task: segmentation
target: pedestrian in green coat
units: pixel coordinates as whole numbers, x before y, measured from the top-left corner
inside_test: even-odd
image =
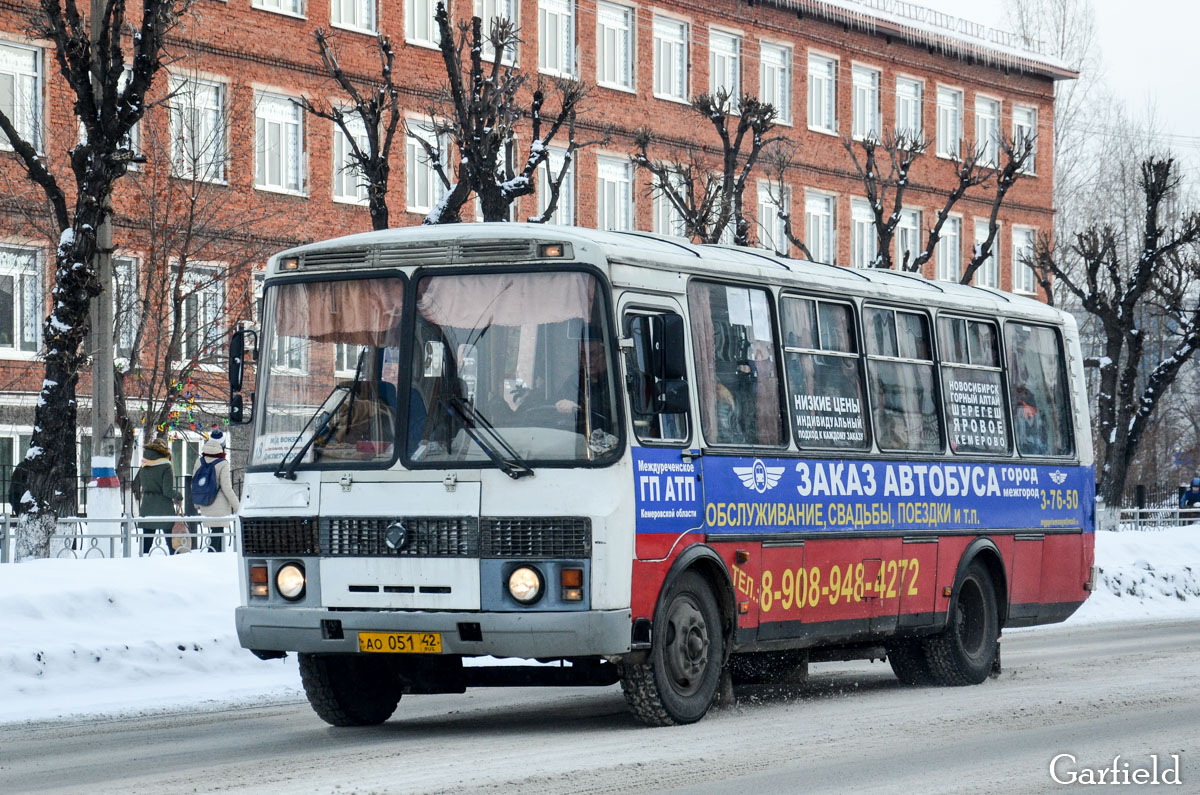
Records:
[[[183,499],[182,495],[174,486],[174,475],[169,448],[163,440],[155,440],[145,446],[143,460],[137,479],[140,489],[140,516],[164,516],[179,514],[178,503]],[[161,530],[164,535],[165,547],[171,555],[174,551],[170,542],[171,522],[142,524],[143,538],[143,554],[148,554],[153,546],[156,533]]]

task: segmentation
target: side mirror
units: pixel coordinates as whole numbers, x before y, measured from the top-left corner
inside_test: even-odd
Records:
[[[678,414],[687,413],[690,407],[688,383],[682,379],[668,379],[660,381],[656,386],[655,393],[655,413],[666,414]]]
[[[232,334],[229,346],[229,388],[232,393],[241,392],[243,381],[245,350],[245,330],[239,329]]]
[[[230,402],[229,419],[231,425],[240,425],[247,424],[253,421],[253,402],[247,412],[241,393],[236,393],[231,396]]]
[[[686,355],[684,331],[684,321],[679,315],[671,314],[658,315],[661,320],[661,328],[659,340],[660,358],[658,377],[664,379],[686,379]]]
[[[671,312],[662,314],[634,316],[629,321],[629,334],[633,341],[633,364],[630,368],[631,394],[634,412],[641,415],[686,413],[689,409],[688,386],[686,380],[686,353],[684,339],[683,318]]]

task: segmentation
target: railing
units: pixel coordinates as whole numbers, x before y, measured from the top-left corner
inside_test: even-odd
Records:
[[[186,540],[190,551],[209,551],[236,550],[240,533],[239,517],[159,516],[137,517],[123,516],[115,518],[62,517],[50,542],[50,556],[57,558],[94,558],[137,557],[175,554],[173,541]],[[16,520],[4,512],[0,525],[0,564],[14,561]],[[157,528],[164,525],[171,529],[176,523],[184,523],[190,532],[182,533],[163,532]],[[225,529],[213,525],[229,525]]]
[[[1116,532],[1139,531],[1158,531],[1173,527],[1200,524],[1200,508],[1181,509],[1177,508],[1108,508],[1098,505],[1096,517],[1096,529]]]

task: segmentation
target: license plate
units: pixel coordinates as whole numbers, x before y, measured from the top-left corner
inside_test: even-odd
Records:
[[[437,654],[442,652],[441,633],[391,632],[359,632],[358,637],[359,650],[363,652]]]

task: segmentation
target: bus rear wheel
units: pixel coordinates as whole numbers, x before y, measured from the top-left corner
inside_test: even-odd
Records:
[[[888,662],[896,676],[903,684],[916,686],[933,684],[935,680],[928,663],[923,643],[918,639],[901,639],[891,642],[886,646]]]
[[[623,663],[621,682],[626,701],[637,718],[649,725],[662,726],[694,723],[705,715],[715,700],[718,692],[724,657],[724,641],[720,612],[711,587],[703,577],[694,571],[684,573],[670,586],[655,624],[651,649],[646,663]]]
[[[337,727],[375,725],[383,723],[394,713],[402,694],[403,685],[394,667],[385,659],[356,655],[299,653],[298,657],[302,682],[307,697],[316,714],[327,723]]]
[[[981,562],[976,561],[971,563],[957,589],[957,596],[951,606],[948,625],[943,632],[925,640],[924,649],[931,674],[938,684],[955,686],[981,683],[987,678],[992,669],[999,645],[999,622],[996,595],[991,576]]]

